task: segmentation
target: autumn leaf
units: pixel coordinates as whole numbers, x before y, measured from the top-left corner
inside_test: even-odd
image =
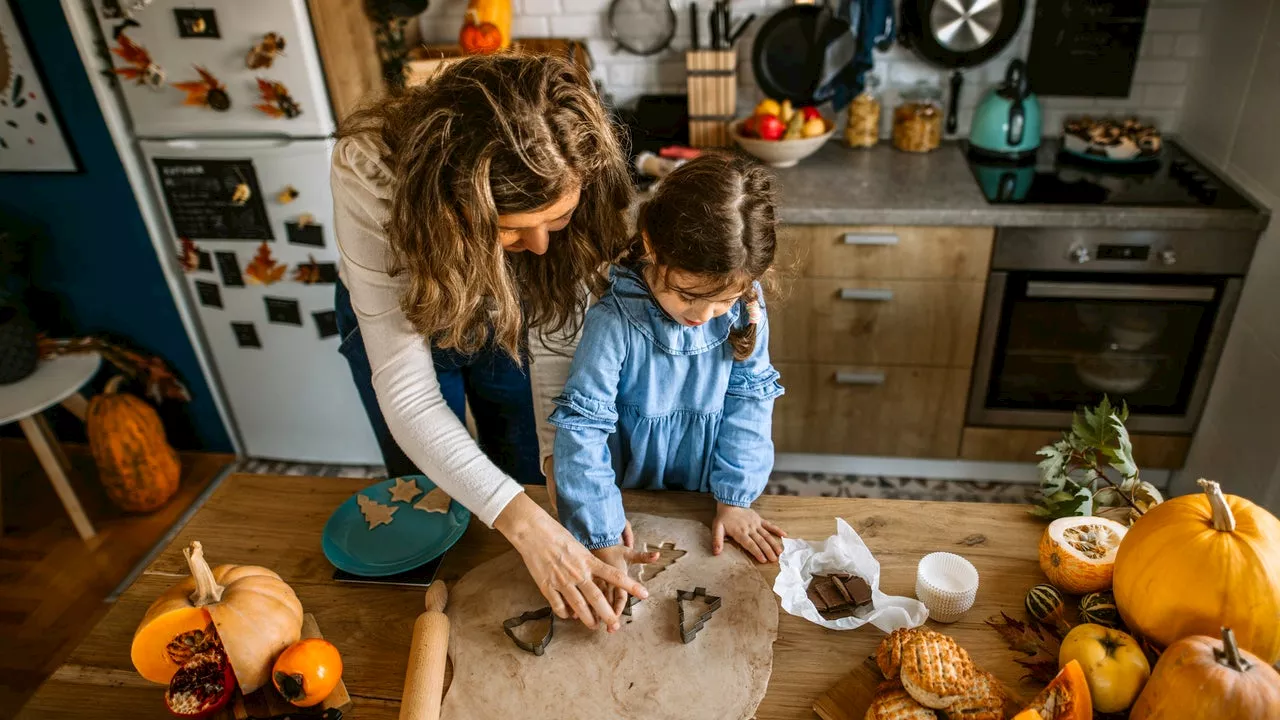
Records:
[[[138,85],[146,84],[152,61],[146,49],[135,43],[125,34],[121,32],[116,39],[117,46],[111,48],[111,52],[122,59],[129,66],[120,68],[113,68],[112,72],[129,80],[133,80]]]
[[[254,106],[261,112],[275,118],[293,118],[302,113],[301,109],[290,95],[287,89],[282,83],[269,81],[258,77],[257,81],[262,102]]]
[[[201,66],[193,65],[195,69],[200,76],[200,80],[172,84],[173,87],[188,93],[183,104],[193,106],[202,106],[209,105],[209,92],[214,91],[226,91],[223,86],[214,76]]]
[[[264,241],[260,246],[254,258],[245,269],[245,276],[249,283],[260,285],[271,285],[283,279],[287,266],[277,263],[271,253],[269,245]]]
[[[199,251],[196,245],[189,238],[183,237],[181,240],[181,250],[178,256],[178,262],[185,272],[192,272],[199,269]]]
[[[1045,636],[1038,627],[1015,620],[1002,611],[999,617],[993,616],[984,622],[1000,635],[1010,649],[1021,654],[1021,658],[1015,658],[1015,662],[1029,671],[1024,677],[1043,683],[1049,683],[1058,673],[1058,657],[1059,643],[1055,638]]]
[[[313,256],[309,256],[309,262],[298,264],[294,271],[293,280],[300,283],[307,284],[316,284],[321,282],[321,268]]]

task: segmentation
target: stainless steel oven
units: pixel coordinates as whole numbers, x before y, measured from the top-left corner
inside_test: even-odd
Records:
[[[968,410],[969,426],[1067,428],[1072,410],[1107,395],[1130,406],[1130,431],[1178,434],[1191,434],[1200,416],[1257,239],[1255,231],[1161,231],[1021,228],[1000,230],[996,238]]]

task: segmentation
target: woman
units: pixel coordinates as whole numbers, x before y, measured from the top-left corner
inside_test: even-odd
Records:
[[[605,599],[615,587],[643,599],[648,592],[618,569],[598,561],[522,491],[519,482],[541,481],[540,458],[550,457],[550,446],[540,453],[528,374],[529,340],[577,331],[589,290],[604,287],[603,266],[617,255],[626,236],[624,214],[632,193],[623,155],[613,129],[585,74],[565,59],[508,55],[463,60],[447,68],[428,84],[385,99],[344,121],[334,153],[332,179],[341,279],[336,298],[343,347],[392,476],[420,471],[511,542],[554,611],[561,618],[575,616],[589,627],[619,628],[618,610]],[[480,438],[473,441],[463,424],[464,396],[470,401]]]

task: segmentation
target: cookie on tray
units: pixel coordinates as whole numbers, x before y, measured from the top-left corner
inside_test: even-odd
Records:
[[[1004,709],[1006,701],[1005,693],[1000,681],[988,672],[981,670],[976,670],[968,693],[945,709],[946,720],[1004,720]]]
[[[932,710],[921,705],[896,681],[881,682],[863,720],[938,720],[938,715]]]
[[[926,633],[917,633],[903,647],[899,677],[906,690],[921,704],[929,708],[945,709],[967,695],[972,686],[976,669],[966,651],[957,644],[953,638],[936,632]]]
[[[899,628],[891,632],[880,644],[876,653],[876,663],[885,678],[894,679],[898,677],[903,645],[917,633],[933,631],[911,628]]]

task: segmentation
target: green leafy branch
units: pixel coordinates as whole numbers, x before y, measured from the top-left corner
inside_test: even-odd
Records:
[[[1126,403],[1116,409],[1106,395],[1095,408],[1085,407],[1073,414],[1072,427],[1058,442],[1041,448],[1037,454],[1046,458],[1038,464],[1041,484],[1040,501],[1031,511],[1033,515],[1046,519],[1074,516],[1098,515],[1129,524],[1163,499],[1156,487],[1140,479],[1140,472],[1133,458],[1131,439],[1124,424],[1129,415]],[[1107,471],[1119,475],[1119,482],[1114,481]]]

